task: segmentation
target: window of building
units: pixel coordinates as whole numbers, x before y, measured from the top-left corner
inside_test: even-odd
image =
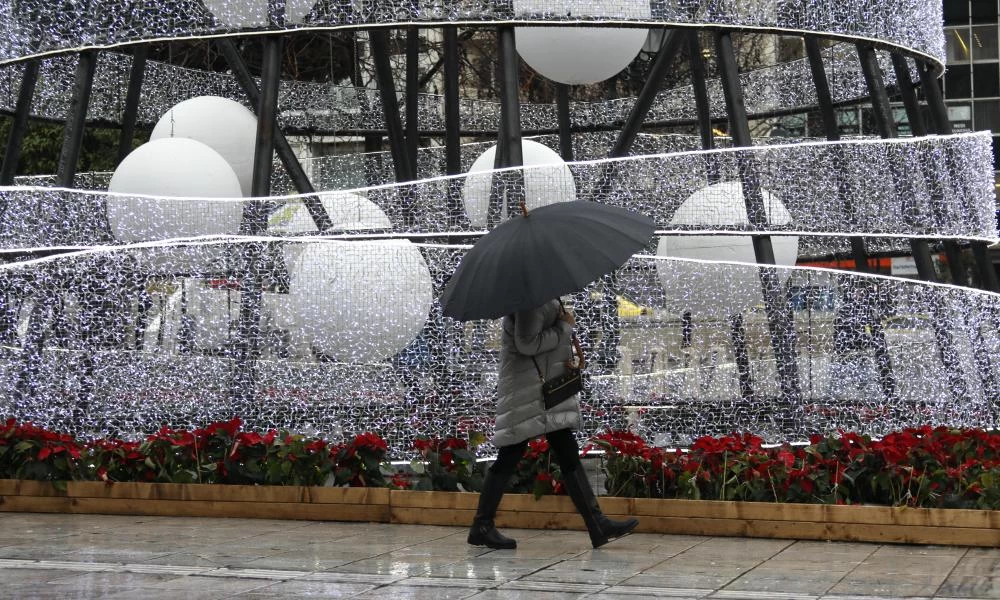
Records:
[[[972,114],[972,110],[971,105],[967,103],[955,104],[948,103],[948,116],[954,132],[959,133],[971,131],[973,129]]]
[[[944,18],[946,24],[968,23],[970,15],[970,9],[968,0],[944,0],[943,6]]]
[[[990,130],[1000,134],[1000,100],[977,100],[974,105],[974,121],[973,125],[975,130]]]
[[[972,96],[972,88],[971,65],[949,65],[945,74],[945,79],[944,92],[946,97],[950,99],[959,98],[968,98]]]
[[[996,63],[980,63],[973,66],[973,94],[975,98],[994,97],[1000,96],[1000,64]]]
[[[971,7],[970,16],[972,22],[991,22],[995,23],[998,19],[998,2],[995,0],[971,0]]]
[[[971,37],[968,42],[971,50],[972,59],[974,62],[989,61],[996,61],[1000,58],[998,42],[998,36],[997,23],[991,25],[971,27]]]
[[[953,28],[949,28],[945,31],[946,39],[946,60],[949,65],[959,63],[966,63],[970,62],[972,53],[972,31],[967,27],[957,27]]]

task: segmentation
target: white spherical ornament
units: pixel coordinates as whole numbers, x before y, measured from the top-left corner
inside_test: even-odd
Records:
[[[292,312],[292,337],[314,351],[339,362],[362,363],[384,360],[403,350],[423,329],[432,304],[432,279],[427,265],[418,248],[406,240],[326,242],[308,244],[292,269],[288,305]]]
[[[695,317],[724,318],[762,304],[761,284],[756,268],[735,266],[716,267],[699,263],[657,261],[658,275],[666,293],[667,309],[679,313],[689,309]],[[698,226],[706,228],[749,223],[740,181],[730,181],[710,185],[695,192],[682,203],[671,220],[672,225]],[[662,236],[659,241],[657,255],[713,261],[756,262],[751,236],[718,235],[714,236]],[[793,266],[797,260],[798,238],[794,236],[773,236],[771,240],[777,266]],[[769,225],[785,225],[791,221],[791,215],[779,199],[767,190],[761,189],[762,196]],[[725,269],[724,277],[719,269]]]
[[[386,214],[379,206],[360,195],[348,191],[322,192],[318,196],[321,204],[326,211],[332,223],[332,228],[326,233],[352,231],[367,231],[391,229],[392,225]],[[270,214],[268,221],[268,231],[284,234],[316,233],[318,230],[307,208],[303,198],[293,198]]]
[[[198,141],[182,138],[151,140],[128,155],[117,168],[110,181],[107,208],[109,223],[116,239],[127,242],[238,233],[244,204],[238,179],[226,160],[211,148]]]
[[[592,84],[611,78],[629,65],[641,50],[647,38],[648,28],[587,27],[566,26],[562,27],[515,27],[516,48],[519,54],[533,69],[550,80],[571,85]],[[614,3],[588,2],[541,3],[537,0],[515,0],[513,4],[515,17],[526,17],[540,13],[572,18],[602,17],[608,19],[649,19],[651,15],[649,0],[623,0]]]
[[[238,177],[243,196],[250,196],[257,127],[257,117],[244,106],[232,100],[214,96],[200,96],[180,102],[165,113],[157,123],[150,137],[150,141],[165,138],[188,138],[204,143],[220,154],[229,164]]]
[[[539,167],[524,170],[525,202],[529,210],[557,202],[576,200],[576,190],[572,173],[560,155],[546,146],[530,140],[522,140],[522,160],[524,167]],[[491,173],[481,174],[494,168],[497,146],[494,145],[477,158],[469,169],[469,174],[465,181],[463,194],[466,208],[472,227],[485,227],[487,223],[490,193],[493,178]],[[507,218],[507,208],[505,200],[501,208],[502,220]]]
[[[264,27],[269,25],[268,12],[268,0],[205,0],[205,5],[219,23],[231,29]],[[301,23],[316,5],[316,0],[285,0],[285,24]]]

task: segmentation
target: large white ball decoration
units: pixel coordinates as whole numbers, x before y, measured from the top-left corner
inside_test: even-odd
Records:
[[[431,307],[433,290],[429,269],[418,248],[407,240],[322,242],[308,244],[291,270],[289,304],[295,307],[293,338],[303,345],[334,360],[349,363],[365,363],[383,360],[400,352],[417,336],[424,326]]]
[[[522,140],[522,162],[525,167],[537,167],[524,170],[525,199],[528,210],[557,202],[576,200],[576,190],[572,173],[559,154],[546,146],[530,140]],[[493,174],[475,174],[489,171],[494,168],[497,146],[493,145],[477,158],[470,168],[464,186],[464,201],[471,224],[475,227],[486,227]],[[503,220],[507,218],[507,207],[505,201],[501,208]]]
[[[129,154],[116,169],[110,182],[107,206],[108,219],[115,238],[127,242],[238,233],[244,204],[238,179],[226,160],[210,147],[198,141],[182,138],[157,139],[144,144]]]
[[[392,226],[388,217],[380,207],[363,196],[349,192],[336,191],[319,193],[319,198],[332,223],[332,228],[325,233],[376,231],[390,230]],[[269,215],[268,232],[284,235],[318,233],[316,226],[302,199],[295,197]],[[301,321],[298,305],[293,298],[286,294],[266,294],[264,302],[274,316],[276,326],[289,330],[295,330]],[[310,243],[288,241],[283,247],[286,263],[290,269],[297,263],[303,251]]]
[[[331,232],[384,230],[392,227],[389,218],[379,206],[360,195],[351,192],[336,191],[320,193],[318,196],[332,223]],[[288,234],[317,233],[317,228],[302,198],[293,198],[270,214],[268,221],[268,230],[275,233]]]
[[[220,24],[232,29],[256,27],[263,27],[269,25],[268,12],[268,0],[204,0],[205,5]],[[285,0],[285,24],[301,23],[316,5],[316,0]]]
[[[666,293],[668,310],[680,313],[689,309],[695,317],[722,318],[736,314],[763,303],[760,280],[755,267],[714,266],[698,263],[657,261],[658,275]],[[740,181],[729,181],[710,185],[695,192],[682,203],[671,220],[671,225],[689,225],[707,228],[749,223]],[[690,259],[755,263],[755,256],[751,236],[720,235],[716,236],[662,236],[658,244],[658,255]],[[771,240],[777,266],[793,266],[797,260],[798,238],[794,236],[772,236]],[[781,201],[768,190],[761,189],[768,222],[773,225],[785,225],[791,221],[791,216]]]
[[[649,30],[641,28],[588,27],[565,26],[561,27],[515,27],[515,42],[518,53],[533,69],[550,80],[571,85],[591,84],[609,79],[624,69],[634,60],[646,41]],[[603,17],[609,19],[649,19],[651,15],[649,0],[618,0],[614,2],[592,2],[566,1],[553,3],[536,0],[513,0],[515,17],[526,17],[542,13],[571,18]]]
[[[256,116],[244,106],[232,100],[214,96],[200,96],[180,102],[165,113],[157,123],[150,137],[150,141],[166,138],[189,138],[203,143],[215,150],[227,161],[238,178],[243,196],[250,196],[251,191],[257,124]]]

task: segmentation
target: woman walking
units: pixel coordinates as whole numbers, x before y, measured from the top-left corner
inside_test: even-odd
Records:
[[[474,521],[469,533],[468,543],[498,549],[516,549],[516,541],[501,534],[495,527],[494,519],[506,486],[523,454],[529,440],[544,434],[561,468],[563,484],[586,525],[594,548],[631,532],[638,524],[638,520],[615,521],[602,513],[579,458],[579,449],[572,431],[582,426],[579,404],[575,395],[546,410],[543,402],[542,381],[558,377],[566,372],[573,358],[573,328],[575,320],[556,298],[537,308],[518,312],[503,319],[503,326],[495,433],[492,441],[499,450],[497,458],[487,472]]]

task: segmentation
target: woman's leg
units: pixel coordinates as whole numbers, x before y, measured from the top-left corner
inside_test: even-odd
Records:
[[[567,428],[549,433],[546,436],[562,471],[562,480],[576,508],[584,520],[595,548],[604,545],[610,540],[629,534],[638,524],[638,520],[632,519],[621,521],[609,519],[601,510],[599,504],[579,458],[579,449],[572,431]]]
[[[497,532],[494,521],[496,512],[508,482],[524,452],[527,445],[527,441],[517,444],[500,447],[497,458],[487,471],[482,490],[480,494],[476,515],[468,536],[468,543],[474,545],[483,545],[496,549],[516,549],[516,541]]]

